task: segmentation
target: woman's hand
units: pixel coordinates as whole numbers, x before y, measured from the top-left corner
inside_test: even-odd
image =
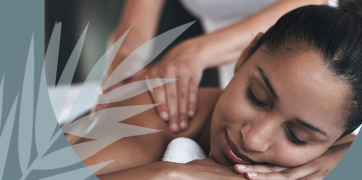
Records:
[[[224,179],[234,179],[241,180],[246,179],[244,175],[241,175],[234,172],[232,167],[229,167],[217,164],[212,160],[212,159],[208,158],[207,159],[199,160],[192,161],[186,164],[178,164],[178,168],[169,168],[169,172],[165,174],[169,175],[165,179],[192,180],[198,180],[211,179],[215,180]]]
[[[266,180],[273,179],[283,180],[308,179],[321,179],[325,177],[334,167],[340,160],[346,152],[350,146],[352,142],[348,142],[343,144],[333,146],[320,157],[317,159],[301,166],[293,168],[288,168],[269,165],[245,165],[239,164],[234,166],[235,171],[241,174],[245,174],[246,177],[251,180],[257,180],[261,179]]]
[[[160,105],[156,106],[159,116],[164,120],[169,122],[170,130],[175,133],[188,129],[188,118],[193,118],[196,112],[197,102],[197,97],[198,85],[202,76],[202,72],[206,66],[205,67],[204,58],[201,48],[202,46],[199,40],[192,39],[184,42],[178,45],[169,52],[165,56],[162,60],[151,68],[142,78],[152,79],[159,78],[172,78],[178,80],[153,89],[152,93],[152,97],[155,103],[160,103]]]

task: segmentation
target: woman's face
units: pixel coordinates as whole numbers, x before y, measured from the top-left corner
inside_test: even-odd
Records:
[[[317,158],[325,152],[339,137],[344,132],[343,125],[343,115],[346,96],[348,90],[343,81],[337,78],[328,70],[321,57],[312,50],[305,50],[297,52],[287,50],[283,53],[274,54],[266,53],[263,45],[242,65],[218,101],[212,118],[211,133],[211,152],[216,162],[223,165],[265,163],[288,167],[301,165]],[[243,58],[238,61],[245,61]]]

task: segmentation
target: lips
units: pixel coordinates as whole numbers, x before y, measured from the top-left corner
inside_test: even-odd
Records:
[[[247,165],[251,164],[255,164],[256,163],[252,161],[247,157],[238,151],[237,150],[236,146],[233,143],[229,138],[227,132],[226,133],[225,143],[224,150],[225,156],[226,156],[228,160],[234,164],[243,164]]]

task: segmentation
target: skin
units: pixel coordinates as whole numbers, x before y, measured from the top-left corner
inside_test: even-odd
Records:
[[[157,65],[153,66],[147,74],[148,79],[159,78],[174,78],[179,80],[159,87],[155,88],[152,97],[155,102],[161,104],[156,107],[159,116],[164,120],[169,122],[169,126],[172,132],[177,133],[185,130],[189,127],[189,123],[188,119],[195,116],[197,109],[197,97],[198,85],[201,79],[202,71],[207,68],[218,66],[225,63],[231,62],[238,58],[241,52],[246,48],[257,32],[264,32],[270,27],[284,14],[295,8],[307,5],[316,4],[326,4],[328,0],[305,0],[301,1],[281,0],[254,14],[230,26],[226,27],[214,32],[186,40],[175,47],[166,54]],[[110,37],[110,44],[112,44],[122,36],[131,25],[133,25],[118,52],[107,73],[107,78],[122,61],[126,57],[138,47],[155,36],[155,34],[161,10],[164,3],[164,0],[156,0],[151,2],[147,0],[133,0],[126,2],[125,10],[117,27]],[[130,79],[137,77],[133,76]]]
[[[169,130],[168,125],[159,118],[154,108],[123,121],[123,123],[162,130],[156,133],[138,136],[123,138],[110,145],[84,162],[87,166],[111,160],[118,159],[96,173],[100,179],[112,179],[116,178],[129,179],[262,179],[292,179],[307,178],[320,179],[335,166],[346,151],[354,138],[347,136],[337,141],[344,130],[341,125],[346,97],[349,91],[345,83],[333,75],[324,64],[322,58],[315,51],[306,49],[298,51],[286,50],[276,54],[270,53],[263,45],[248,59],[250,51],[244,52],[240,57],[236,67],[237,72],[230,84],[223,92],[217,89],[200,89],[198,96],[199,111],[190,123],[190,128],[180,133],[176,134]],[[210,154],[209,158],[184,164],[165,162],[159,162],[168,143],[176,137],[188,137],[197,141],[205,152]],[[224,154],[226,132],[238,151],[254,161],[255,165],[247,165],[244,169],[236,167]],[[138,96],[110,105],[112,106],[123,106],[153,103],[149,93],[144,93]],[[248,99],[246,89],[249,85],[256,98],[265,105],[258,106]],[[308,142],[303,146],[295,145],[286,132],[288,127],[298,139]],[[295,120],[297,118],[314,126],[324,132],[327,136],[307,128]],[[260,68],[268,79],[275,92],[277,100],[272,94],[262,77]],[[259,34],[247,49],[249,50],[260,36]],[[296,166],[301,166],[297,168],[284,169]],[[279,171],[283,173],[274,174]],[[329,167],[324,169],[319,167]]]

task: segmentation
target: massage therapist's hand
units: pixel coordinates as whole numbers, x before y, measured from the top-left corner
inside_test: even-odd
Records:
[[[288,168],[275,166],[265,165],[243,165],[239,164],[234,166],[234,170],[240,174],[244,174],[250,180],[276,180],[274,179],[283,180],[287,180],[306,179],[310,180],[314,179],[319,180],[324,178],[334,167],[340,160],[347,151],[352,142],[348,142],[340,145],[333,146],[322,155],[322,156],[315,160],[301,166],[292,168]]]
[[[152,79],[159,78],[172,78],[178,80],[153,89],[151,93],[155,103],[160,103],[160,105],[156,106],[159,116],[164,120],[169,122],[170,130],[175,133],[186,130],[188,127],[188,119],[195,116],[197,104],[197,93],[198,87],[205,65],[200,43],[196,40],[192,39],[179,44],[166,54],[161,61],[154,65],[142,78]]]

